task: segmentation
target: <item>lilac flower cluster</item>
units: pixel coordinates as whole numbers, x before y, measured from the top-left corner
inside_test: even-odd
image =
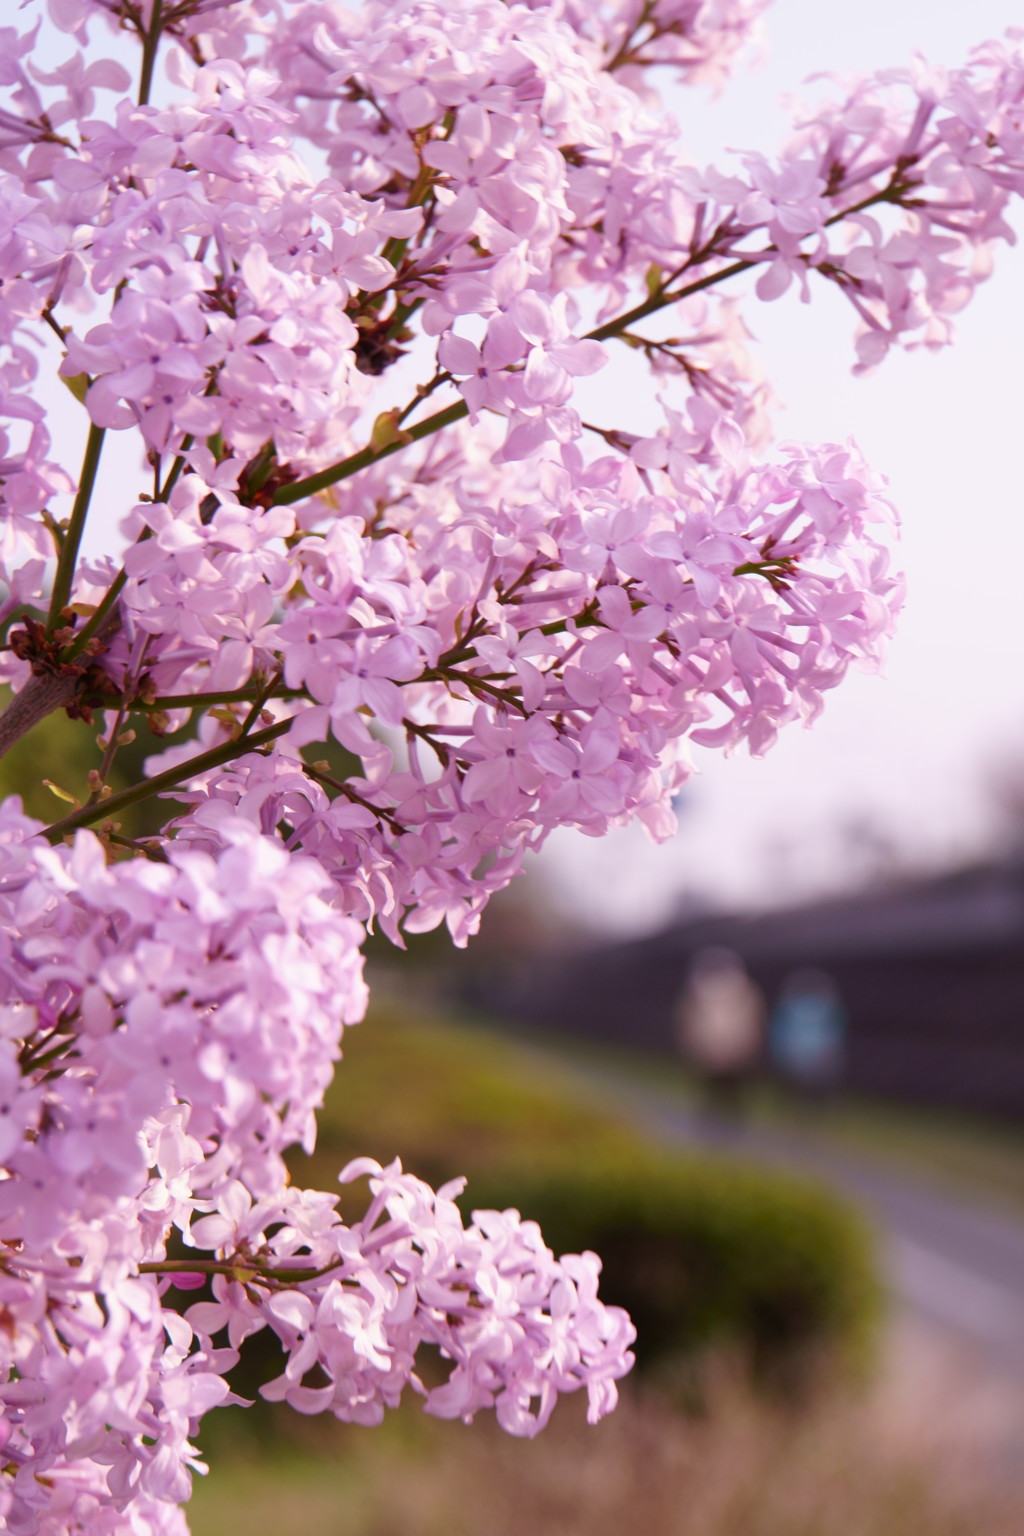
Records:
[[[9,1530],[180,1528],[175,1505],[188,1497],[198,1458],[189,1433],[206,1410],[231,1398],[225,1377],[245,1337],[269,1326],[287,1354],[284,1369],[263,1391],[300,1409],[373,1424],[411,1381],[434,1414],[467,1417],[489,1405],[513,1433],[533,1433],[549,1416],[557,1392],[586,1386],[594,1417],[615,1404],[615,1379],[628,1367],[632,1328],[625,1314],[598,1302],[596,1256],[554,1260],[535,1226],[512,1213],[482,1212],[464,1229],[450,1186],[436,1194],[410,1175],[363,1160],[343,1172],[344,1182],[369,1172],[374,1199],[360,1222],[342,1223],[335,1196],[289,1188],[280,1152],[297,1141],[312,1149],[316,1111],[338,1055],[343,1023],[359,1020],[365,1005],[358,927],[331,907],[330,878],[314,860],[293,855],[240,819],[220,827],[224,851],[217,860],[185,843],[169,848],[167,863],[136,860],[109,865],[99,839],[82,830],[70,847],[52,848],[9,799],[0,810],[0,877],[4,937],[0,1013],[0,1307],[0,1371],[5,1478],[0,1485],[0,1509]],[[196,1302],[183,1317],[160,1302],[171,1277],[187,1287],[213,1275],[213,1300]],[[427,1390],[416,1376],[417,1349],[435,1345],[452,1364],[446,1383]],[[312,1390],[302,1383],[314,1364],[330,1383]],[[167,1260],[172,1239],[188,1257]]]
[[[688,744],[764,752],[788,722],[811,722],[850,666],[878,667],[903,593],[887,562],[894,510],[854,444],[769,445],[768,394],[750,359],[734,286],[747,277],[762,301],[832,283],[856,311],[856,368],[874,368],[893,344],[941,346],[1008,229],[1007,203],[1024,189],[1024,59],[1017,39],[985,46],[958,72],[913,69],[840,86],[836,101],[809,108],[779,160],[749,154],[731,175],[687,163],[650,84],[653,65],[692,81],[721,79],[756,28],[764,0],[370,0],[356,11],[315,0],[48,0],[30,0],[0,37],[0,674],[15,694],[0,722],[0,754],[49,711],[103,712],[102,761],[73,811],[45,829],[8,800],[0,810],[0,1512],[17,1534],[183,1532],[198,1419],[232,1394],[226,1377],[248,1335],[270,1329],[283,1352],[266,1397],[370,1424],[411,1385],[434,1414],[465,1418],[490,1405],[512,1433],[534,1434],[562,1391],[585,1388],[597,1419],[631,1363],[629,1318],[598,1300],[596,1256],[555,1258],[518,1212],[459,1214],[454,1184],[435,1193],[400,1168],[356,1163],[341,1178],[370,1177],[371,1205],[362,1220],[343,1220],[337,1197],[288,1187],[282,1152],[311,1141],[345,1026],[364,1012],[359,940],[375,924],[394,942],[444,922],[459,945],[475,933],[485,904],[557,826],[595,835],[637,818],[657,840],[672,834],[671,799],[689,772]],[[627,348],[657,385],[643,433],[582,411],[580,380],[613,370]],[[51,359],[81,410],[87,441],[80,471],[65,465],[38,391],[39,360]],[[134,716],[193,736],[151,757],[143,783],[112,794],[106,780]],[[157,839],[125,838],[119,810],[156,793],[175,797],[174,817]],[[119,530],[103,558],[80,559],[85,520],[102,500]],[[105,474],[104,442],[135,432],[140,469],[127,486]],[[138,78],[104,52],[112,28],[138,36]],[[434,1346],[451,1369],[441,1386],[416,1375],[419,1347]],[[55,68],[38,63],[44,24],[71,50]],[[183,1315],[166,1302],[170,1285],[207,1290]]]
[[[139,860],[110,865],[94,834],[80,831],[73,847],[51,848],[9,799],[0,810],[0,885],[3,905],[2,1018],[0,1025],[0,1287],[5,1325],[0,1338],[0,1388],[8,1475],[0,1484],[0,1506],[10,1530],[116,1528],[128,1502],[179,1501],[189,1492],[190,1427],[229,1391],[219,1374],[229,1355],[191,1347],[184,1325],[161,1307],[156,1281],[138,1278],[140,1264],[163,1257],[174,1228],[188,1243],[191,1216],[211,1209],[239,1181],[261,1196],[282,1189],[284,1145],[313,1136],[313,1116],[331,1072],[344,1020],[358,1019],[366,1002],[356,930],[338,920],[322,894],[330,881],[312,861],[293,858],[243,825],[219,861],[181,847],[166,864]]]
[[[323,533],[296,539],[280,590],[301,586],[306,599],[269,628],[285,687],[297,697],[277,707],[292,722],[276,749],[195,778],[177,793],[191,805],[176,834],[218,848],[220,817],[238,812],[266,831],[288,823],[287,846],[311,853],[334,877],[339,905],[365,923],[376,919],[393,940],[445,921],[458,944],[475,930],[484,903],[555,826],[571,825],[594,836],[635,815],[660,839],[675,825],[667,801],[687,770],[670,748],[680,740],[764,750],[786,720],[811,720],[852,661],[874,666],[900,590],[872,533],[892,516],[875,479],[852,448],[796,449],[775,467],[729,469],[713,480],[699,461],[723,421],[698,401],[672,433],[633,442],[629,458],[604,456],[585,466],[572,444],[547,461],[534,489],[512,499],[494,471],[446,504],[427,458],[412,477],[365,476],[350,509]],[[296,743],[324,740],[331,733],[361,764],[340,795],[296,761]],[[192,646],[159,650],[162,688],[203,687]],[[374,515],[363,499],[388,503],[388,528],[364,532]],[[651,494],[649,464],[666,463],[662,494]],[[168,602],[154,614],[166,639],[176,616]],[[186,657],[184,674],[164,672],[179,653]],[[224,654],[212,665],[230,687]],[[124,592],[129,612],[137,601],[131,580]],[[179,517],[165,525],[185,541]],[[177,747],[152,766],[177,760]]]

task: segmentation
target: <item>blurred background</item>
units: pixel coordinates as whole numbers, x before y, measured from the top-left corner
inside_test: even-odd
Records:
[[[471,1427],[428,1421],[412,1403],[375,1431],[324,1423],[261,1404],[208,1416],[207,1446],[216,1475],[199,1481],[190,1516],[196,1536],[242,1526],[253,1536],[504,1536],[530,1529],[542,1536],[1019,1536],[1024,1527],[1024,711],[1019,571],[1024,561],[1019,455],[1024,376],[1024,257],[1006,248],[943,355],[897,354],[871,379],[852,379],[852,314],[835,294],[747,307],[782,439],[855,440],[891,482],[911,595],[885,678],[850,677],[811,732],[791,730],[763,762],[703,755],[678,804],[679,834],[659,849],[631,829],[599,842],[559,835],[487,913],[480,938],[461,954],[432,934],[403,954],[371,941],[374,1014],[349,1036],[314,1158],[295,1157],[295,1181],[330,1189],[348,1156],[367,1152],[435,1180],[472,1175],[464,1207],[512,1204],[540,1220],[555,1250],[602,1253],[606,1299],[630,1306],[639,1328],[638,1365],[618,1413],[593,1430],[570,1399],[536,1443],[513,1442],[482,1420]],[[724,145],[770,152],[786,135],[785,97],[813,70],[864,71],[905,63],[914,49],[945,65],[1021,20],[1016,0],[862,0],[856,9],[774,0],[761,59],[713,101],[695,90],[671,98],[693,160],[728,167]],[[81,732],[51,717],[0,766],[0,791],[24,793],[29,811],[50,820],[60,805],[35,779],[44,753],[73,791],[88,771]],[[595,409],[624,429],[646,430],[626,375],[595,380]],[[267,1374],[257,1339],[237,1388],[251,1397]],[[141,740],[118,761],[127,780],[152,744]],[[148,831],[167,807],[147,810],[126,832]]]

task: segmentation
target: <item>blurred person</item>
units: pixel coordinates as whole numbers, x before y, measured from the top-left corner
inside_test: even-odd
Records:
[[[770,1017],[768,1039],[770,1058],[776,1071],[785,1084],[805,1097],[820,1097],[838,1086],[844,1073],[847,1015],[834,979],[822,970],[802,969],[792,973],[786,980]]]
[[[676,1039],[684,1060],[700,1075],[709,1105],[714,1111],[735,1115],[741,1107],[742,1091],[757,1064],[761,1049],[764,1021],[764,1001],[737,954],[725,948],[713,947],[700,950],[692,959],[687,978],[675,1006]]]

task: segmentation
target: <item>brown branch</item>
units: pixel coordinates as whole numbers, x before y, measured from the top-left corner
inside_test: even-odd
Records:
[[[0,758],[4,755],[18,740],[40,721],[56,710],[72,703],[76,698],[81,682],[80,674],[55,675],[34,675],[22,690],[14,696],[0,718]]]
[[[72,664],[54,660],[49,665],[43,657],[32,661],[33,673],[25,687],[15,694],[0,717],[0,759],[25,734],[43,719],[58,709],[72,706],[83,693],[96,687],[96,676],[91,667],[80,662]],[[120,626],[120,613],[114,607],[89,642],[90,657],[94,656],[105,648],[105,642],[115,634]]]

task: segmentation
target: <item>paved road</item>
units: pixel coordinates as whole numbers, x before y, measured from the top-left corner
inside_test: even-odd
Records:
[[[656,1095],[591,1068],[585,1075],[642,1121],[645,1128],[673,1141],[704,1146],[794,1168],[837,1186],[861,1205],[880,1232],[888,1285],[893,1298],[957,1339],[974,1346],[990,1367],[1024,1385],[1024,1220],[969,1198],[938,1191],[905,1170],[838,1151],[810,1133],[726,1123],[666,1102]]]

